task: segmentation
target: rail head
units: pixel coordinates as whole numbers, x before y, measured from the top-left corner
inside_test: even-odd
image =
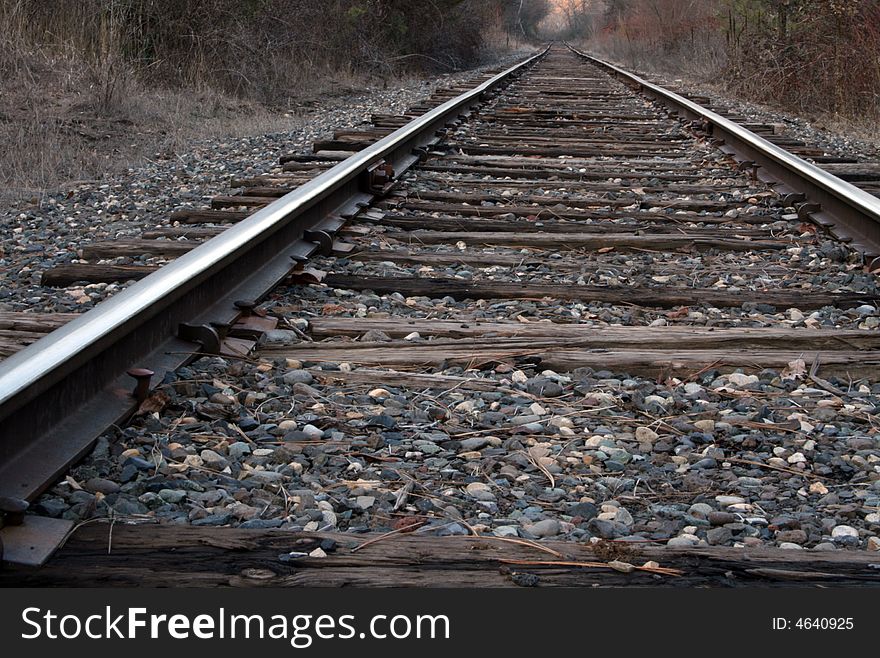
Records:
[[[671,107],[708,122],[714,129],[713,134],[720,135],[746,150],[750,154],[756,154],[765,160],[764,165],[773,164],[774,174],[789,172],[792,176],[783,182],[790,185],[794,181],[802,181],[803,190],[809,197],[811,192],[819,196],[818,200],[840,226],[839,236],[853,241],[855,246],[867,256],[876,260],[880,254],[880,199],[767,140],[735,122],[672,91],[648,81],[611,63],[579,50],[566,43],[570,50],[581,57],[611,72]]]

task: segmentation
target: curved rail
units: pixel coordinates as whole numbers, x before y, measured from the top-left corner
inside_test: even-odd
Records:
[[[619,67],[566,45],[572,52],[613,73],[630,84],[639,87],[642,92],[664,103],[672,109],[686,114],[692,119],[702,120],[710,127],[714,136],[720,137],[739,157],[757,162],[765,172],[760,177],[766,182],[778,181],[803,194],[812,202],[820,205],[821,209],[810,213],[815,221],[829,228],[836,237],[849,241],[875,263],[880,263],[880,199],[772,143],[730,120],[682,96],[648,81]]]
[[[302,240],[304,231],[324,228],[329,216],[338,220],[327,229],[330,233],[374,196],[364,191],[361,176],[377,163],[388,162],[398,174],[420,159],[413,151],[436,141],[438,131],[485,98],[486,94],[545,55],[549,47],[455,98],[447,101],[260,210],[234,226],[124,290],[68,324],[0,363],[0,495],[31,500],[61,471],[84,452],[103,430],[132,412],[134,405],[124,373],[132,365],[153,370],[159,376],[187,361],[173,354],[192,354],[194,342],[175,338],[182,323],[194,324],[209,332],[212,324],[225,324],[237,316],[234,300],[258,299],[291,270],[291,258],[301,259],[317,250],[316,244]]]

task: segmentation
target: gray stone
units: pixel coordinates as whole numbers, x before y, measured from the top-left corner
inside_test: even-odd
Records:
[[[464,536],[470,534],[468,530],[459,523],[451,523],[440,528],[437,533],[437,536]]]
[[[241,441],[229,445],[228,452],[230,457],[236,460],[240,460],[244,455],[252,453],[251,447],[248,443]]]
[[[201,451],[200,455],[206,467],[216,470],[222,470],[228,466],[228,460],[224,457],[213,450],[206,449]]]
[[[519,426],[520,431],[527,433],[535,434],[540,433],[544,433],[545,429],[543,425],[539,423],[529,423]]]
[[[37,512],[53,517],[58,517],[69,508],[67,504],[62,498],[44,498],[39,501],[35,507]]]
[[[730,529],[723,527],[716,527],[707,531],[706,538],[707,542],[711,545],[723,545],[729,543],[732,539],[732,532]]]
[[[580,502],[568,508],[567,513],[573,517],[578,516],[587,521],[591,520],[597,516],[599,512],[598,508],[595,504],[587,502]]]
[[[463,451],[476,451],[480,450],[489,444],[488,438],[480,437],[474,437],[465,439],[460,442],[460,446]]]
[[[706,503],[696,503],[691,505],[689,509],[689,513],[695,517],[704,519],[708,519],[709,515],[714,512],[714,508]]]
[[[300,342],[299,334],[291,330],[275,329],[263,333],[260,339],[260,343],[264,345],[279,346],[294,344]]]
[[[83,488],[87,491],[93,493],[100,493],[106,495],[116,493],[121,489],[117,483],[107,479],[95,477],[88,480],[83,484]]]
[[[228,513],[220,513],[218,514],[213,514],[203,518],[194,520],[191,525],[198,526],[221,526],[230,524],[233,520],[233,516]]]
[[[286,371],[282,376],[284,383],[291,385],[298,383],[309,385],[313,383],[314,379],[312,374],[309,371],[300,369]]]
[[[595,535],[605,539],[614,539],[628,535],[630,532],[629,528],[625,525],[616,521],[595,518],[590,520],[587,526],[588,530]]]
[[[501,537],[518,537],[518,530],[517,526],[507,525],[495,527],[492,532],[494,536]]]
[[[180,502],[186,498],[186,492],[182,490],[163,489],[158,492],[158,496],[165,502],[174,504]]]
[[[277,528],[284,524],[284,520],[279,518],[280,519],[252,519],[244,522],[239,525],[239,528],[246,529],[268,529]]]
[[[557,383],[551,380],[543,378],[535,378],[529,380],[526,384],[526,391],[531,394],[542,397],[557,397],[563,394],[564,388]]]
[[[533,536],[541,538],[554,536],[559,534],[561,527],[559,521],[555,519],[545,519],[530,525],[524,526],[524,530]]]

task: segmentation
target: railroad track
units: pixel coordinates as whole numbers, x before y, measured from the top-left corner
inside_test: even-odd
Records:
[[[29,500],[38,513],[2,531],[18,562],[43,562],[75,519],[105,517],[113,521],[114,553],[106,555],[107,527],[84,527],[41,571],[14,570],[7,578],[31,583],[523,584],[536,574],[547,584],[835,582],[873,584],[880,578],[867,551],[796,551],[796,548],[878,549],[877,373],[880,361],[875,268],[880,200],[794,156],[831,160],[760,126],[750,126],[788,152],[726,119],[560,44],[462,94],[451,90],[407,117],[375,117],[370,131],[337,134],[312,152],[282,157],[278,173],[235,181],[205,209],[181,209],[176,226],[145,232],[140,240],[95,245],[83,256],[96,260],[120,254],[162,254],[175,260],[159,270],[81,263],[45,275],[53,284],[146,277],[95,309],[0,363],[0,494],[17,522]],[[190,556],[188,568],[168,564],[165,550]],[[112,423],[96,450],[57,484]],[[232,546],[248,546],[248,558],[226,559]],[[610,560],[640,568],[602,568]]]

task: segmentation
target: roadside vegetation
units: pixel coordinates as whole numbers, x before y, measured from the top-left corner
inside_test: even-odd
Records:
[[[607,57],[639,70],[679,76],[697,82],[711,82],[744,99],[763,103],[813,119],[848,126],[880,137],[880,0],[558,0],[567,19],[557,24],[557,33]]]

